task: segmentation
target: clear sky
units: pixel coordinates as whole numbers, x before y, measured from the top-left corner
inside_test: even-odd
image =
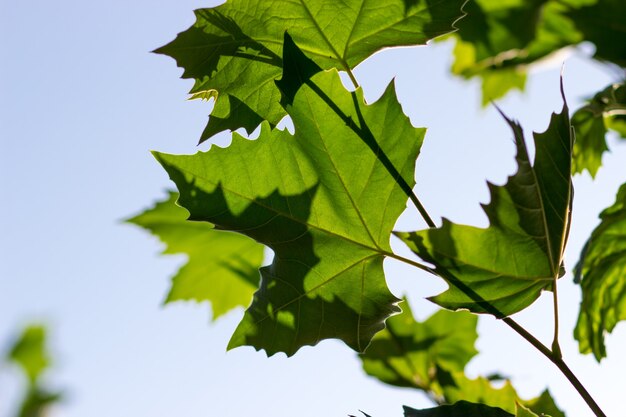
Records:
[[[193,153],[210,107],[207,103],[185,101],[192,82],[178,79],[181,73],[172,59],[148,53],[193,23],[192,9],[215,4],[190,1],[111,1],[99,3],[71,0],[0,1],[0,179],[4,196],[0,201],[0,350],[24,324],[34,321],[48,323],[56,362],[48,377],[51,386],[67,390],[67,399],[55,412],[56,417],[164,416],[343,416],[361,409],[375,417],[402,415],[401,405],[429,406],[420,393],[387,387],[364,375],[354,353],[337,341],[326,341],[313,348],[304,348],[290,360],[281,355],[270,358],[247,347],[226,353],[225,346],[243,311],[235,311],[210,324],[210,308],[204,304],[161,305],[171,277],[185,258],[157,256],[164,246],[138,229],[119,222],[163,197],[171,183],[149,153],[151,149],[176,153]],[[415,126],[430,127],[418,162],[416,191],[435,219],[444,216],[461,223],[486,225],[479,203],[488,201],[486,179],[502,184],[514,168],[511,132],[493,108],[480,109],[479,85],[448,76],[452,45],[443,42],[434,46],[383,51],[355,71],[369,100],[375,100],[392,77],[396,77],[399,98]],[[574,391],[545,359],[501,323],[486,317],[480,323],[479,356],[469,364],[472,376],[496,371],[511,376],[522,395],[536,395],[548,385],[570,417],[592,415]],[[568,273],[561,281],[562,341],[565,357],[609,415],[622,415],[624,359],[619,357],[626,345],[624,325],[608,338],[608,359],[599,367],[591,357],[579,357],[571,335],[581,294]],[[583,243],[597,221],[598,211],[612,203],[617,186],[626,181],[626,148],[611,140],[613,149],[594,183],[585,175],[576,177],[574,222],[566,260],[571,270]],[[514,93],[498,103],[509,116],[520,119],[527,132],[545,130],[550,113],[561,108],[558,82],[561,61],[532,75],[525,94]],[[423,319],[435,309],[424,298],[446,287],[435,279],[389,262],[389,285],[397,296],[408,293],[415,313]],[[565,66],[565,88],[571,108],[576,108],[583,97],[611,82],[610,74],[575,53]],[[547,343],[551,330],[551,307],[547,296],[518,317]],[[11,416],[20,382],[14,369],[0,367],[0,417]],[[398,223],[400,229],[424,227],[410,211]]]

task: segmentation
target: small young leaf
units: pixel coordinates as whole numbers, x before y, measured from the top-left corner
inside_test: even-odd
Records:
[[[282,351],[292,356],[301,346],[315,344],[325,338],[340,338],[355,350],[363,351],[388,316],[397,311],[397,299],[387,289],[382,266],[383,258],[391,252],[389,241],[391,230],[407,201],[406,191],[398,184],[405,184],[409,189],[414,183],[414,168],[425,130],[415,129],[403,113],[392,84],[375,104],[365,105],[361,89],[351,93],[344,88],[335,70],[302,78],[293,95],[294,82],[290,82],[285,103],[295,127],[294,137],[286,131],[271,130],[269,124],[263,123],[259,139],[249,140],[235,134],[228,149],[212,148],[207,152],[189,156],[154,154],[180,190],[179,203],[189,211],[191,219],[211,222],[221,229],[236,231],[272,248],[275,254],[273,264],[261,269],[262,281],[252,303],[234,334],[229,346],[251,345],[270,354]],[[291,44],[284,58],[286,68],[304,68],[308,59]]]
[[[151,208],[127,221],[148,230],[166,244],[165,254],[185,253],[188,257],[188,261],[172,279],[172,286],[165,303],[181,300],[207,301],[211,302],[214,320],[237,306],[247,307],[251,302],[254,291],[258,286],[260,277],[258,269],[262,264],[264,247],[244,235],[217,230],[210,223],[187,221],[188,212],[175,204],[178,194],[170,191],[168,199],[157,203]]]
[[[8,357],[9,360],[19,365],[29,379],[30,384],[34,384],[40,376],[50,365],[50,360],[46,348],[46,332],[44,327],[39,325],[32,325],[25,328],[20,336],[16,341],[10,351]]]
[[[578,263],[575,268],[576,279],[581,283],[582,293],[582,299],[580,311],[574,334],[579,343],[579,348],[582,353],[593,353],[598,362],[607,355],[604,340],[605,333],[610,333],[619,321],[626,320],[626,184],[623,184],[618,191],[615,203],[600,214],[601,222],[592,233],[585,245]]]
[[[63,397],[61,393],[52,393],[35,386],[31,386],[21,404],[19,413],[17,417],[45,417],[49,415],[48,410],[50,406],[61,401]]]
[[[560,114],[553,114],[547,132],[534,135],[536,151],[534,166],[530,163],[521,128],[518,124],[507,119],[514,133],[517,155],[518,170],[503,187],[490,184],[491,202],[483,207],[491,226],[486,229],[454,224],[444,218],[441,228],[409,233],[396,233],[422,259],[435,265],[435,272],[450,284],[449,290],[430,299],[448,310],[467,309],[476,313],[489,313],[501,319],[525,308],[535,300],[543,289],[550,289],[562,272],[562,256],[568,234],[572,194],[571,167],[572,138],[566,103]]]

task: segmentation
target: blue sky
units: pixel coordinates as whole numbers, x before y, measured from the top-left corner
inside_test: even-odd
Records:
[[[148,52],[167,42],[193,22],[192,9],[215,4],[188,1],[160,2],[114,0],[100,4],[64,0],[56,1],[0,2],[0,180],[5,195],[0,206],[0,349],[24,324],[33,321],[48,323],[55,360],[48,383],[67,391],[66,401],[56,409],[56,416],[247,416],[341,416],[363,410],[374,416],[401,415],[401,405],[428,406],[426,399],[414,391],[389,388],[364,375],[354,353],[339,342],[327,341],[287,359],[280,354],[269,359],[262,353],[244,347],[227,353],[224,348],[243,311],[235,311],[211,325],[209,307],[203,303],[161,306],[172,275],[185,258],[157,256],[163,245],[139,230],[120,221],[163,197],[170,181],[148,151],[152,149],[174,153],[194,153],[210,107],[208,103],[185,101],[192,82],[179,79],[181,72],[171,59]],[[480,109],[479,85],[448,76],[452,45],[444,42],[433,46],[384,51],[357,68],[356,74],[369,100],[375,100],[394,76],[399,98],[414,124],[430,128],[418,163],[416,191],[435,219],[444,216],[461,223],[486,225],[478,203],[488,201],[485,179],[501,184],[514,169],[511,132],[493,108]],[[570,416],[590,416],[583,402],[549,363],[502,324],[485,317],[480,323],[479,356],[471,362],[469,372],[474,375],[497,371],[510,376],[523,395],[536,395],[547,385]],[[608,340],[609,358],[598,367],[591,357],[579,357],[571,336],[581,295],[566,274],[560,291],[562,310],[562,342],[567,359],[609,414],[619,415],[626,362],[618,358],[626,342],[626,333],[621,326]],[[567,257],[570,270],[585,239],[595,225],[599,211],[613,201],[616,188],[626,180],[625,146],[615,146],[593,184],[587,176],[577,176],[574,221]],[[558,84],[560,61],[532,75],[525,94],[514,93],[498,103],[509,116],[519,119],[527,132],[545,130],[550,113],[561,108]],[[423,319],[435,309],[423,298],[446,288],[440,281],[391,263],[387,264],[390,288],[399,296],[408,292],[414,312]],[[565,89],[571,108],[576,108],[583,97],[611,82],[610,74],[574,52],[565,65]],[[536,305],[519,315],[519,320],[548,342],[551,330],[549,297],[542,297]],[[0,367],[0,415],[9,417],[21,380],[13,368]],[[410,211],[401,218],[398,228],[422,227]]]

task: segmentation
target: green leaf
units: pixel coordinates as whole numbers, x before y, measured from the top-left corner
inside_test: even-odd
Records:
[[[596,46],[595,59],[610,61],[622,67],[626,67],[626,21],[623,16],[626,16],[626,3],[622,0],[597,0],[592,4],[579,8],[571,10],[568,14],[570,18],[574,21],[578,30],[583,33],[585,40],[592,42]]]
[[[517,405],[521,404],[535,412],[556,417],[565,417],[564,413],[557,407],[549,391],[545,390],[539,397],[529,400],[524,400],[520,398],[510,381],[506,380],[503,385],[499,387],[495,387],[487,378],[481,377],[474,379],[470,379],[461,372],[455,372],[450,374],[447,380],[441,377],[439,378],[445,402],[452,403],[463,400],[475,403],[481,403],[493,407],[498,407],[510,413],[515,413],[517,409]]]
[[[494,387],[490,381],[482,376],[475,379],[470,379],[461,372],[457,372],[450,375],[447,381],[441,378],[441,384],[443,391],[444,398],[447,403],[455,403],[462,400],[468,401],[474,403],[481,403],[493,407],[498,407],[512,413],[515,411],[515,405],[519,398],[514,388],[508,380],[499,388]]]
[[[219,94],[214,112],[201,138],[202,142],[220,130],[244,127],[249,133],[264,119],[276,125],[286,113],[279,103],[280,94],[273,81],[281,75],[282,42],[287,29],[301,49],[323,69],[337,68],[348,71],[377,51],[387,47],[425,44],[428,40],[452,31],[454,22],[461,17],[461,7],[465,0],[452,0],[432,2],[428,0],[389,0],[382,4],[374,0],[350,0],[339,2],[332,0],[275,0],[259,2],[255,0],[230,0],[216,8],[196,10],[196,23],[171,42],[155,51],[173,57],[184,70],[183,78],[196,79],[191,94],[206,91],[215,91]]]
[[[49,415],[48,411],[50,406],[62,400],[62,393],[54,393],[48,392],[38,387],[31,387],[27,393],[21,405],[18,417],[45,417]]]
[[[414,168],[425,130],[414,128],[399,106],[392,83],[376,103],[366,106],[361,89],[351,93],[345,90],[336,70],[315,73],[316,65],[305,57],[286,36],[285,66],[302,74],[315,74],[309,79],[301,78],[299,87],[288,74],[279,84],[285,89],[283,100],[295,126],[295,135],[271,128],[263,122],[259,138],[251,141],[234,133],[231,145],[226,149],[215,147],[188,157],[154,153],[180,191],[179,203],[190,212],[190,219],[211,222],[219,228],[242,233],[272,248],[275,254],[272,265],[261,269],[261,286],[229,344],[230,348],[247,344],[266,351],[270,355],[280,351],[292,356],[302,345],[313,345],[326,338],[339,338],[356,350],[363,351],[375,333],[383,329],[385,318],[398,311],[397,300],[387,288],[382,267],[384,256],[392,254],[389,241],[392,228],[407,203],[407,192],[414,183]]]
[[[499,407],[510,413],[515,413],[518,404],[522,404],[537,413],[541,413],[555,417],[566,417],[563,413],[556,405],[549,391],[545,390],[539,397],[529,400],[524,400],[519,397],[515,389],[509,380],[506,380],[503,385],[497,388],[486,378],[480,377],[474,379],[470,379],[461,372],[456,372],[450,375],[447,381],[442,378],[440,380],[445,401],[449,403],[454,403],[461,400],[484,404],[493,407]]]
[[[414,320],[409,304],[405,301],[401,305],[403,312],[388,319],[386,323],[386,328],[376,335],[365,353],[360,356],[365,372],[388,384],[403,387],[412,387],[428,391],[435,389],[436,377],[439,367],[449,371],[462,371],[471,358],[477,353],[474,344],[478,336],[476,330],[477,316],[464,312],[450,312],[442,309],[421,323]]]
[[[626,131],[620,132],[621,123],[626,123],[626,84],[622,83],[610,85],[598,93],[584,106],[575,112],[572,118],[572,125],[575,131],[576,139],[574,146],[573,173],[578,173],[588,170],[591,176],[595,176],[602,162],[603,153],[609,150],[605,138],[608,127],[613,129],[626,138]]]
[[[479,76],[482,80],[483,104],[503,96],[512,89],[523,90],[528,66],[566,46],[575,44],[583,40],[582,35],[567,14],[573,8],[583,6],[587,0],[570,0],[566,1],[538,0],[526,1],[477,0],[468,3],[466,7],[468,14],[459,24],[460,30],[455,36],[457,40],[454,52],[455,61],[452,66],[452,73],[468,78]]]
[[[626,319],[626,184],[623,184],[618,191],[615,203],[600,214],[601,222],[592,233],[583,249],[580,260],[575,268],[576,279],[581,283],[582,291],[582,300],[578,320],[574,334],[579,343],[581,353],[593,353],[598,362],[607,355],[604,340],[605,333],[610,333],[619,321]]]
[[[478,404],[465,401],[460,401],[452,405],[444,405],[432,408],[419,410],[404,406],[404,416],[407,417],[514,417],[513,415],[497,407],[490,407],[483,404]]]
[[[171,289],[166,299],[166,303],[180,300],[209,301],[212,307],[214,320],[237,306],[248,307],[259,282],[258,268],[262,265],[264,247],[244,235],[217,230],[210,223],[187,221],[188,211],[174,204],[179,194],[170,191],[168,199],[158,202],[154,207],[126,221],[148,230],[167,245],[164,254],[178,254],[183,253],[188,256],[188,262],[174,276]]]
[[[526,73],[515,68],[506,68],[501,70],[485,72],[481,75],[482,81],[482,105],[484,106],[493,101],[503,97],[512,89],[523,91],[526,83]]]
[[[456,35],[465,42],[473,45],[475,52],[475,57],[478,62],[489,58],[494,60],[499,54],[512,50],[522,50],[534,39],[540,19],[542,9],[549,0],[519,0],[515,1],[487,0],[476,0],[467,3],[464,9],[468,15],[458,23],[459,31]]]
[[[564,413],[559,409],[549,391],[546,388],[539,397],[528,401],[520,401],[522,404],[535,412],[545,416],[558,417],[566,417]]]
[[[40,325],[30,325],[24,329],[20,336],[9,351],[8,359],[21,367],[31,384],[35,383],[43,372],[50,366],[50,360],[46,348],[46,332],[44,327]]]
[[[517,123],[506,119],[514,132],[518,170],[503,187],[490,184],[491,202],[483,207],[491,225],[487,229],[455,224],[444,218],[441,228],[397,234],[420,258],[435,265],[435,272],[450,284],[449,290],[430,299],[447,309],[467,309],[476,313],[488,313],[500,318],[508,316],[525,308],[535,300],[543,289],[550,289],[560,274],[563,252],[569,228],[570,209],[572,196],[571,169],[572,139],[566,103],[560,114],[553,114],[547,132],[534,135],[536,152],[534,165],[530,164],[521,128]]]

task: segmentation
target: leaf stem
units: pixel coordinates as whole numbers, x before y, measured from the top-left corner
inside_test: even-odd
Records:
[[[554,320],[554,335],[552,345],[552,354],[561,359],[562,355],[561,350],[559,343],[559,315],[558,300],[557,283],[558,277],[555,277],[554,281],[553,290],[553,298]]]
[[[425,208],[419,200],[417,196],[412,192],[409,196],[410,199],[416,207],[418,211],[430,229],[431,228],[436,228],[436,226],[432,219],[427,212]]]
[[[430,273],[434,275],[436,275],[435,271],[431,268],[425,265],[420,263],[396,254],[392,252],[383,252],[385,256],[392,258],[417,268]]]
[[[528,342],[553,363],[557,367],[579,394],[597,417],[606,417],[606,415],[580,381],[570,369],[564,361],[556,337],[552,350],[547,347],[540,341],[512,318],[504,316],[501,320]],[[413,266],[435,275],[439,276],[435,270],[425,265],[420,263],[393,253],[385,253],[385,255]],[[558,314],[556,300],[556,283],[554,290],[555,310],[555,323],[558,323]],[[498,312],[495,308],[491,313],[498,317]],[[456,285],[460,290],[467,294],[463,289],[462,285]],[[555,332],[558,332],[558,324],[555,324]],[[484,304],[491,305],[488,301],[482,300]],[[468,294],[469,295],[478,296],[475,294]]]

